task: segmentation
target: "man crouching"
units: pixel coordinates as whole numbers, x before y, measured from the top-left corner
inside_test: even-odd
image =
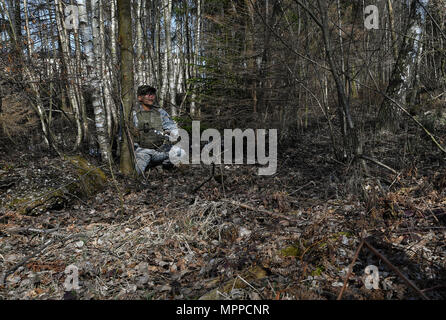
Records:
[[[134,127],[132,131],[135,138],[135,142],[136,170],[139,175],[143,174],[148,166],[153,167],[162,164],[164,168],[170,168],[173,166],[169,159],[169,152],[173,148],[169,141],[169,137],[178,137],[178,128],[176,123],[172,120],[167,112],[155,104],[156,98],[156,89],[148,85],[143,85],[138,88],[137,93],[137,97],[140,104],[139,110],[133,112],[133,123]],[[178,157],[181,157],[185,151],[177,147],[174,147]]]

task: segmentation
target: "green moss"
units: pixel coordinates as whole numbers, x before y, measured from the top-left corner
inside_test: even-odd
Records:
[[[10,209],[17,210],[20,214],[32,215],[36,215],[43,212],[60,209],[64,207],[72,200],[74,196],[78,197],[83,196],[88,197],[92,196],[103,189],[107,181],[107,178],[103,171],[98,168],[91,165],[84,158],[77,156],[68,159],[74,166],[79,179],[79,181],[75,181],[63,187],[56,189],[49,188],[22,198],[14,198],[7,204]]]
[[[320,276],[325,270],[326,269],[322,266],[318,266],[316,269],[311,272],[311,276]]]
[[[104,188],[107,182],[107,177],[103,171],[99,168],[94,166],[89,163],[83,158],[79,156],[69,157],[68,159],[75,168],[79,179],[79,183],[81,194],[86,197],[91,197]]]
[[[8,206],[12,209],[12,208],[16,208],[15,207],[32,200],[32,198],[31,197],[27,197],[25,198],[15,198],[9,202]]]
[[[322,249],[326,247],[327,246],[327,242],[323,242],[319,244],[319,248]]]
[[[287,257],[296,257],[300,255],[300,250],[298,246],[297,245],[293,245],[281,250],[281,252],[282,256]]]
[[[63,207],[67,203],[67,198],[64,192],[60,189],[49,189],[39,194],[32,195],[24,198],[16,198],[10,201],[8,205],[11,209],[16,209],[19,213],[27,215],[36,215],[41,212],[45,212],[54,209],[58,209]]]
[[[5,163],[7,162],[3,163],[2,162],[0,169],[0,170],[9,171],[13,169],[14,169],[14,165],[9,163]]]

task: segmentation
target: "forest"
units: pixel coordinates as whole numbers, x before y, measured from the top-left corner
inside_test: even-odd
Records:
[[[444,300],[446,293],[446,0],[0,0],[0,300]],[[183,151],[180,162],[172,150]]]

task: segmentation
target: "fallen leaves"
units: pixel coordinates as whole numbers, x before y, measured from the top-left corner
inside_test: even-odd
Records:
[[[62,273],[65,269],[67,264],[62,261],[44,262],[33,261],[25,265],[30,270],[34,272],[48,271],[50,270],[55,272]]]
[[[423,194],[428,188],[403,184],[405,176],[399,176],[398,188],[384,195],[367,210],[364,203],[352,197],[325,200],[321,198],[323,183],[313,183],[291,196],[287,190],[297,190],[292,184],[293,172],[280,176],[280,180],[268,179],[258,180],[248,168],[242,167],[232,172],[229,168],[225,172],[232,180],[231,190],[226,189],[226,198],[222,199],[222,186],[211,181],[196,194],[190,195],[184,191],[184,186],[199,181],[199,169],[186,168],[186,173],[168,173],[152,172],[150,190],[129,188],[124,198],[124,215],[115,188],[107,189],[95,197],[65,210],[50,212],[45,216],[24,218],[11,211],[3,213],[8,228],[28,226],[39,228],[53,223],[61,234],[86,234],[86,237],[52,246],[9,276],[7,286],[0,289],[0,298],[59,299],[64,297],[65,265],[72,264],[78,267],[81,287],[75,298],[116,299],[196,299],[210,293],[216,298],[231,299],[295,299],[299,298],[326,299],[336,297],[358,243],[360,230],[366,229],[372,234],[378,234],[390,257],[399,255],[389,250],[395,250],[409,260],[396,260],[396,264],[409,265],[415,260],[419,270],[408,270],[408,274],[437,279],[444,263],[444,232],[439,229],[446,202],[444,195],[435,191]],[[35,248],[57,235],[20,233],[8,235],[0,233],[0,269],[9,269]],[[347,288],[346,296],[358,298],[408,297],[403,285],[386,270],[380,295],[363,289],[363,268],[370,257],[359,256]],[[382,218],[385,211],[389,212],[390,219]],[[0,230],[7,226],[0,221]],[[299,181],[298,185],[305,185],[305,181]],[[311,176],[311,181],[320,181]]]

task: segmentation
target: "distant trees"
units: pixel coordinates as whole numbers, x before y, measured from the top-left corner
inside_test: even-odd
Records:
[[[336,156],[341,160],[359,156],[365,152],[363,130],[367,120],[395,123],[407,116],[398,111],[393,100],[412,112],[424,107],[420,101],[444,103],[446,96],[446,35],[446,0],[378,1],[379,28],[368,30],[364,24],[366,2],[341,0],[245,0],[241,1],[165,0],[54,0],[0,0],[0,85],[13,84],[29,101],[39,118],[46,145],[59,150],[63,144],[55,134],[55,114],[62,115],[71,126],[56,135],[74,150],[97,145],[103,161],[112,159],[111,149],[127,138],[123,128],[133,107],[136,87],[146,82],[157,87],[161,105],[173,115],[208,118],[222,122],[222,126],[278,127],[284,140],[295,130],[309,126],[309,114],[322,113],[328,126]],[[127,173],[132,170],[122,162],[128,162],[131,156],[125,142],[118,150],[121,154],[121,169]],[[7,106],[2,105],[2,112],[7,112]]]

